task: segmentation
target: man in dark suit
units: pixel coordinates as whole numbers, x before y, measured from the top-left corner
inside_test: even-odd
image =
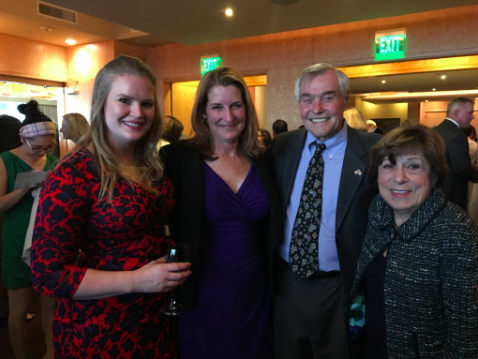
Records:
[[[447,107],[446,119],[436,127],[434,129],[444,140],[446,147],[446,156],[448,167],[448,173],[445,182],[445,193],[448,199],[457,204],[466,210],[467,206],[468,184],[469,181],[477,183],[478,179],[478,172],[475,166],[471,162],[467,137],[460,129],[469,126],[471,121],[474,117],[473,113],[474,101],[465,97],[459,97],[450,101]]]
[[[275,288],[275,313],[274,358],[279,359],[299,359],[326,358],[343,359],[349,357],[348,328],[349,295],[367,223],[367,210],[370,202],[377,191],[368,178],[368,150],[381,137],[376,134],[357,131],[347,126],[342,116],[349,99],[349,80],[343,72],[328,64],[316,64],[305,69],[296,81],[295,93],[299,104],[300,114],[305,128],[277,136],[271,144],[271,150],[275,156],[276,178],[284,210],[284,237],[278,249]],[[325,144],[325,150],[321,151],[323,162],[323,177],[318,181],[323,183],[318,191],[322,193],[318,203],[322,213],[314,218],[316,211],[305,209],[316,206],[303,206],[303,187],[308,188],[309,162],[316,166],[313,160],[317,146],[322,150]],[[299,212],[307,218],[313,218],[317,231],[308,238],[298,238],[298,224]],[[305,261],[308,253],[313,253],[314,271],[308,271],[306,276],[297,274],[295,263]],[[299,251],[294,247],[297,240],[301,242],[308,241],[309,248],[302,247]],[[316,252],[311,251],[318,245]]]

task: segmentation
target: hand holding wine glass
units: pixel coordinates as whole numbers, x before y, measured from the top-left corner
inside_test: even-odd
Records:
[[[186,245],[181,243],[177,243],[174,247],[170,247],[169,252],[167,263],[181,262],[189,262],[189,247]],[[169,303],[165,303],[162,308],[162,313],[169,315],[178,315],[184,311],[184,307],[180,304],[176,302],[175,295],[175,291],[171,291],[171,297]]]

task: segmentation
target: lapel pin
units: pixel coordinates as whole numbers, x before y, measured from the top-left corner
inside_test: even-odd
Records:
[[[360,169],[356,169],[358,170],[355,170],[354,174],[357,175],[361,176],[362,175],[362,171]]]

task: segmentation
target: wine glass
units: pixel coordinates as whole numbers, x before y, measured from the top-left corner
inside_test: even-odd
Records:
[[[181,243],[177,243],[169,248],[168,258],[167,263],[181,262],[189,262],[189,247],[186,245]],[[175,291],[171,291],[170,300],[162,306],[161,310],[165,315],[169,315],[173,316],[181,314],[184,310],[184,306],[176,302]]]

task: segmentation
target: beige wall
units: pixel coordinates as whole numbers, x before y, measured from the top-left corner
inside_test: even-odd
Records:
[[[196,86],[187,85],[179,83],[174,83],[172,86],[172,92],[174,97],[172,100],[172,115],[178,119],[184,126],[183,133],[189,136],[191,131],[191,114],[194,103],[195,96],[197,88]]]
[[[0,35],[0,76],[3,75],[23,78],[63,82],[67,82],[66,52],[64,47],[49,44],[27,39],[1,34]]]
[[[148,62],[161,80],[169,82],[199,79],[199,60],[202,55],[218,54],[222,57],[224,65],[233,67],[244,75],[267,74],[267,129],[277,117],[286,120],[291,128],[296,128],[301,124],[293,91],[293,83],[304,67],[317,62],[329,62],[337,66],[349,66],[374,63],[373,45],[375,31],[406,27],[408,43],[406,55],[408,59],[423,59],[446,56],[455,56],[478,53],[478,5],[469,6],[389,18],[336,25],[219,42],[192,46],[177,44],[170,44],[148,49]],[[164,92],[159,88],[160,99]]]
[[[362,100],[361,111],[365,120],[373,119],[388,118],[400,118],[400,122],[408,118],[408,103],[380,104],[373,104]]]
[[[267,125],[267,90],[266,86],[255,86],[255,106],[259,123],[259,127],[267,129],[272,133],[272,127],[268,128]]]

